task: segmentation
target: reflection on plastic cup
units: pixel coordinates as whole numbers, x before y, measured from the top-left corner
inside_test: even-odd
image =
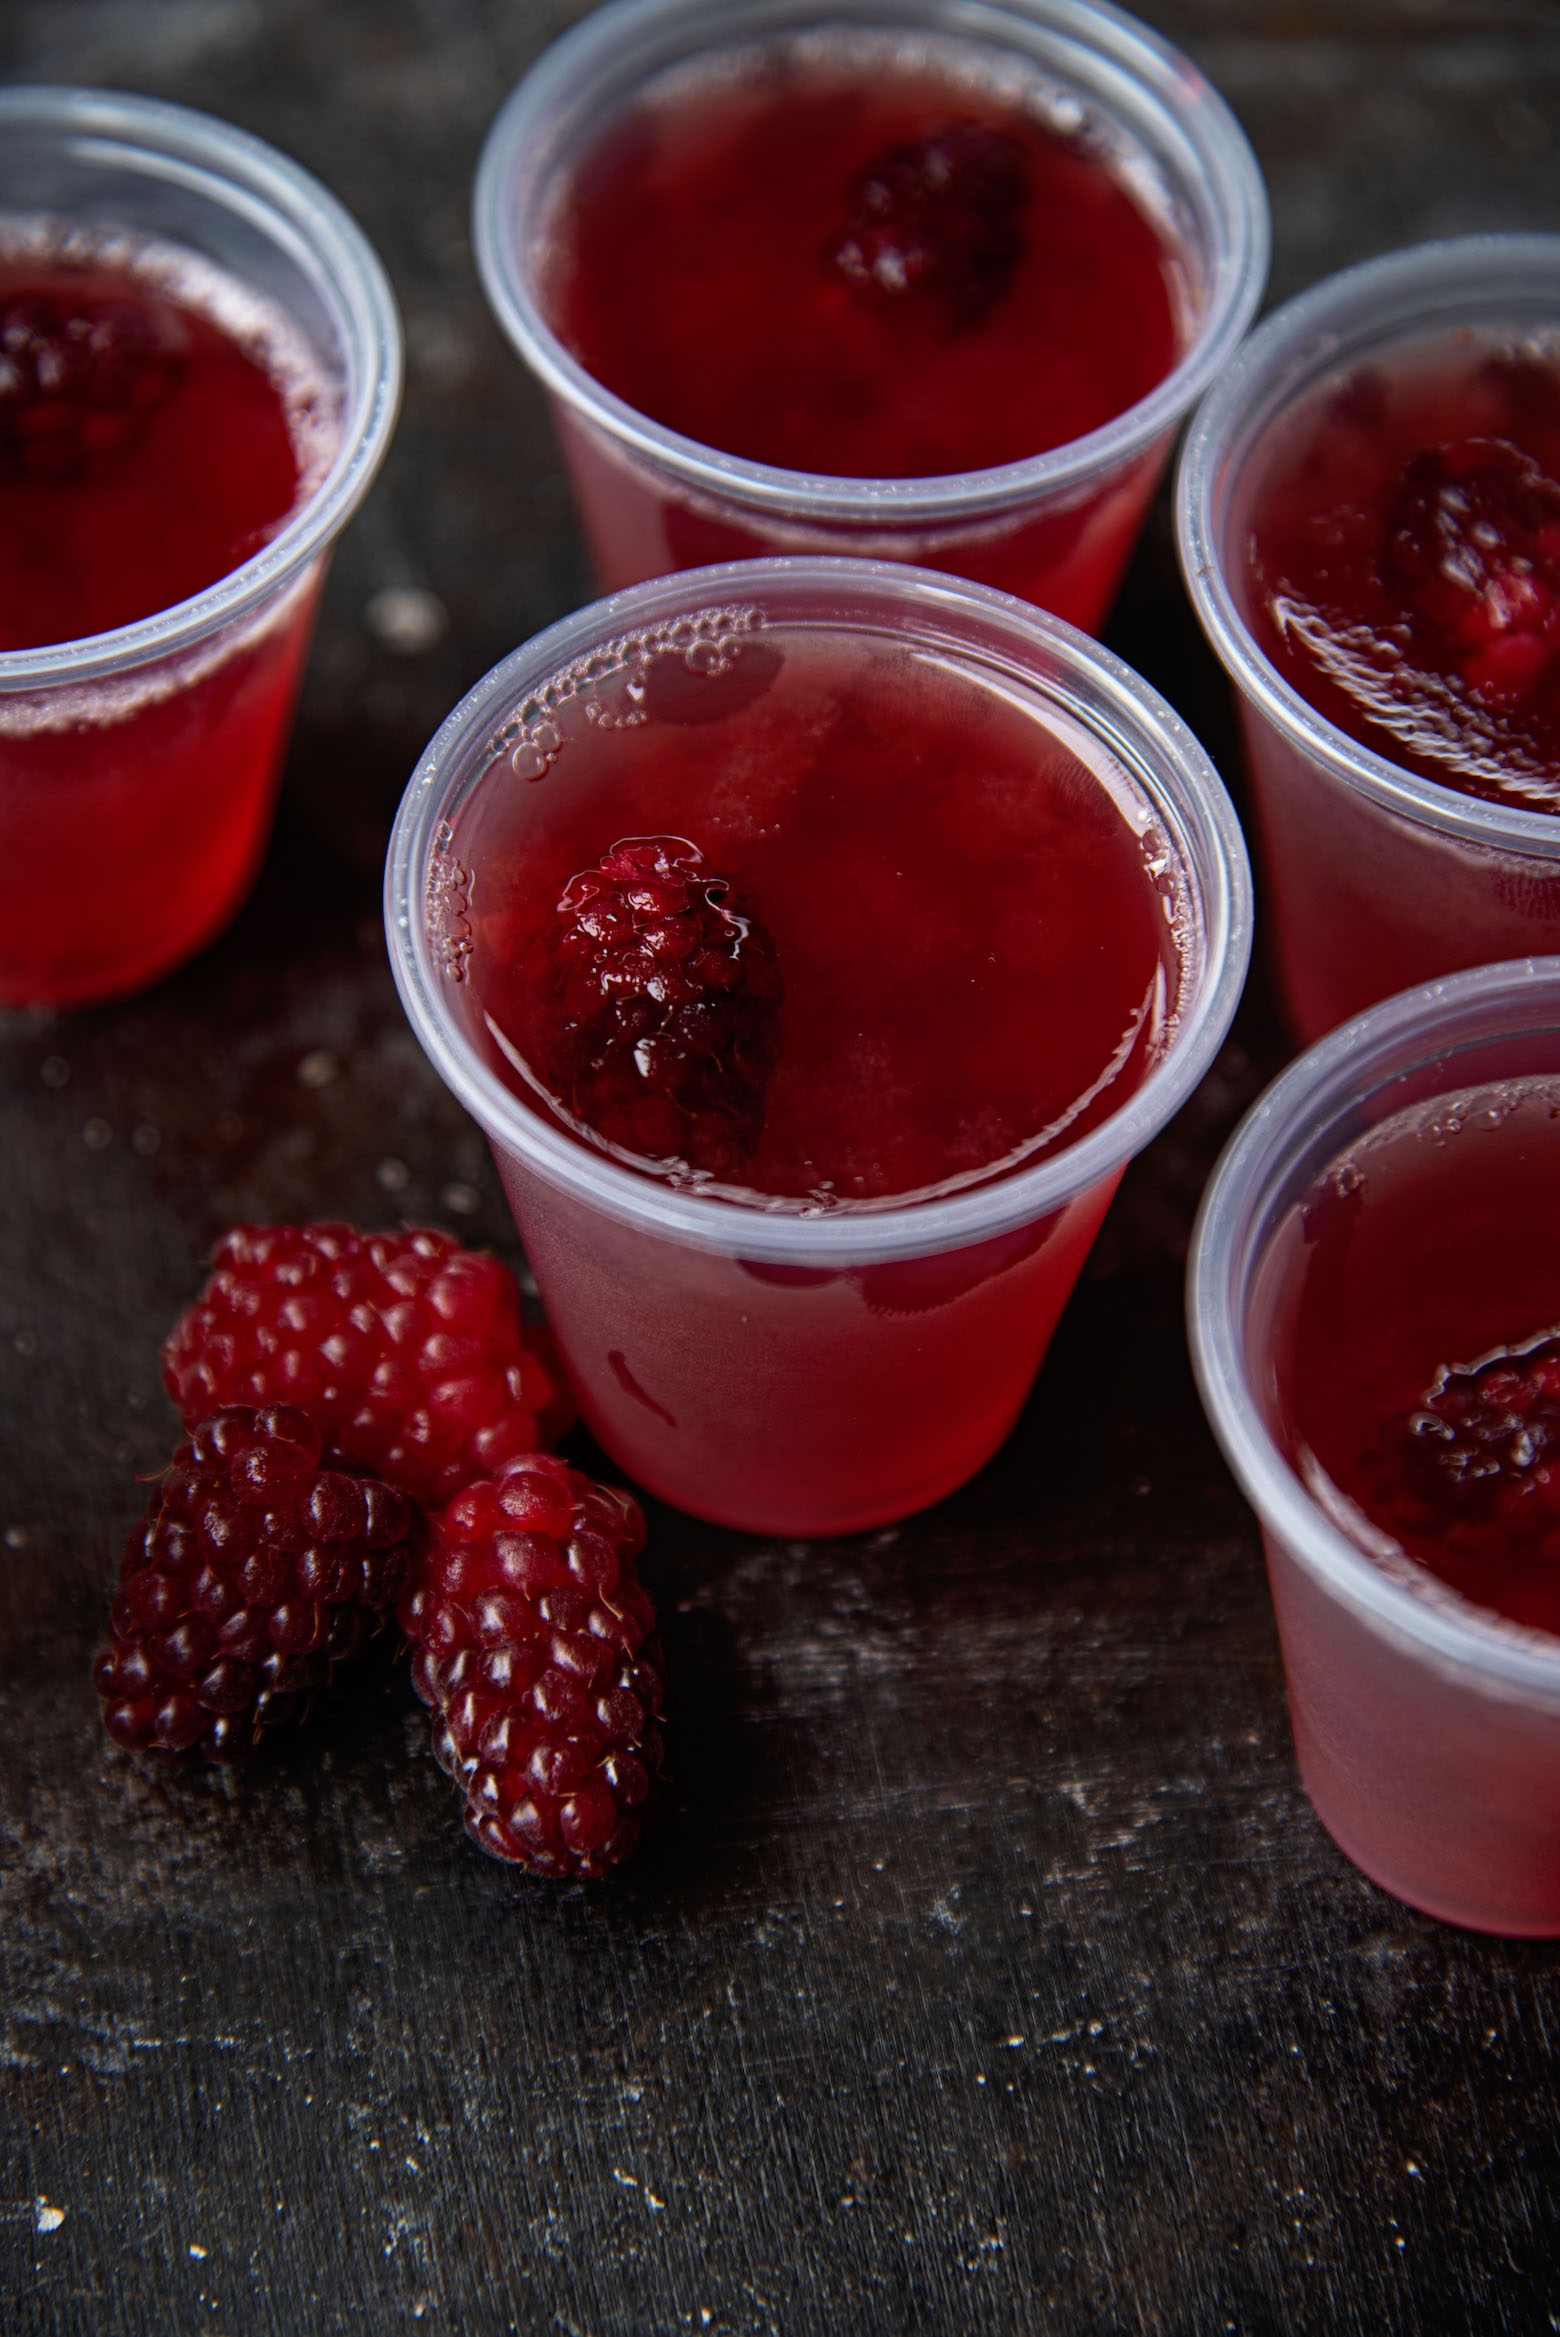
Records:
[[[1491,338],[1543,335],[1552,359],[1560,310],[1560,237],[1514,236],[1467,238],[1396,252],[1326,280],[1269,317],[1227,365],[1189,427],[1178,474],[1178,530],[1183,573],[1203,626],[1235,684],[1259,832],[1273,963],[1288,1024],[1302,1044],[1396,990],[1460,968],[1560,947],[1560,814],[1520,800],[1485,800],[1407,768],[1317,711],[1268,656],[1255,629],[1246,586],[1246,544],[1279,430],[1312,402],[1374,365],[1430,352],[1467,330]]]
[[[1485,1240],[1512,1207],[1498,1179],[1510,1174],[1513,1097],[1530,1093],[1546,1121],[1560,1092],[1560,958],[1515,961],[1452,975],[1382,1002],[1313,1046],[1259,1099],[1228,1146],[1203,1201],[1189,1268],[1188,1315],[1193,1358],[1209,1420],[1262,1526],[1301,1775],[1322,1822],[1353,1861],[1396,1897],[1445,1920],[1497,1933],[1560,1935],[1560,1637],[1516,1623],[1447,1589],[1316,1466],[1292,1419],[1297,1292],[1322,1311],[1338,1292],[1381,1322],[1398,1310],[1358,1294],[1376,1259],[1422,1258],[1399,1302],[1410,1345],[1453,1234],[1430,1216],[1417,1227],[1399,1214],[1363,1269],[1357,1228],[1340,1230],[1371,1178],[1394,1211],[1445,1198],[1446,1161],[1470,1161]],[[1470,1253],[1467,1279],[1494,1268],[1488,1250]],[[1419,1185],[1381,1182],[1407,1158]],[[1531,1226],[1524,1244],[1530,1263],[1541,1245]]]
[[[1192,65],[1146,28],[1113,9],[1065,0],[885,0],[850,12],[853,37],[937,55],[939,43],[1008,79],[1028,75],[1063,117],[1093,123],[1100,143],[1120,142],[1177,259],[1180,352],[1159,383],[1103,424],[1049,450],[986,468],[926,477],[849,476],[746,459],[664,426],[594,380],[559,336],[539,285],[559,183],[654,76],[752,43],[840,34],[830,0],[623,0],[594,12],[543,56],[502,107],[484,147],[475,189],[475,239],[484,285],[503,328],[548,389],[602,585],[613,589],[680,568],[750,556],[835,554],[912,561],[1014,591],[1093,631],[1103,621],[1178,424],[1235,347],[1259,300],[1268,258],[1268,218],[1261,178],[1239,126]]]
[[[1166,705],[1105,651],[1022,603],[943,577],[886,563],[745,562],[660,580],[581,611],[517,652],[476,687],[431,743],[406,793],[392,842],[385,901],[393,965],[412,1024],[438,1071],[488,1133],[550,1320],[590,1427],[637,1482],[697,1513],[761,1531],[842,1532],[908,1513],[949,1491],[986,1460],[1012,1424],[1124,1165],[1185,1099],[1222,1039],[1244,978],[1249,908],[1244,853],[1231,809],[1202,751]],[[482,843],[496,817],[514,825],[516,866],[541,865],[587,800],[601,851],[620,833],[611,801],[597,814],[591,763],[601,741],[654,706],[663,665],[717,671],[716,636],[761,646],[768,675],[795,661],[790,687],[813,690],[820,660],[849,659],[891,724],[917,675],[980,691],[1043,757],[1075,739],[1134,806],[1133,891],[1174,960],[1179,1001],[1135,1081],[1066,1138],[994,1176],[979,1170],[931,1194],[844,1207],[767,1200],[642,1173],[578,1137],[503,1072],[471,971],[478,923],[504,920],[503,886]],[[747,761],[751,774],[718,815],[785,850],[788,755],[809,771],[806,721],[782,711],[705,723],[689,673],[678,670],[664,752],[700,753],[704,811]],[[915,791],[900,789],[873,853],[890,874],[906,856],[919,814]],[[836,1080],[830,1107],[852,1124],[855,1089]],[[653,717],[630,751],[659,753]],[[792,874],[806,916],[815,872]],[[763,822],[751,811],[754,787],[773,787]],[[1098,804],[1087,760],[1067,763]],[[819,945],[827,992],[832,926]]]
[[[222,927],[249,886],[265,846],[295,693],[330,547],[376,471],[393,424],[400,387],[400,331],[384,273],[355,224],[310,176],[260,142],[224,123],[159,101],[87,90],[18,87],[0,92],[0,234],[13,261],[33,251],[127,251],[139,278],[160,280],[281,377],[302,478],[297,503],[262,545],[216,581],[153,613],[80,638],[0,652],[0,999],[12,1004],[71,1004],[135,991],[189,957]]]

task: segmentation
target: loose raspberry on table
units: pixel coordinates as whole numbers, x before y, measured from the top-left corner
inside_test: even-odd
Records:
[[[1416,452],[1404,465],[1388,512],[1383,560],[1384,580],[1474,694],[1499,705],[1520,699],[1560,646],[1560,484],[1510,441],[1476,437]]]
[[[15,290],[0,300],[0,465],[25,478],[69,482],[112,463],[136,441],[150,415],[174,392],[183,371],[183,331],[168,304],[41,288]]]
[[[885,312],[928,324],[948,336],[977,326],[1008,290],[1025,248],[1023,213],[1030,189],[1027,158],[1022,142],[1013,134],[974,122],[948,121],[881,153],[853,183],[846,230],[825,256],[861,300]]]
[[[467,1831],[481,1850],[542,1876],[591,1878],[607,1873],[636,1847],[653,1808],[661,1759],[662,1659],[651,1602],[638,1581],[635,1561],[646,1537],[642,1514],[630,1495],[598,1484],[552,1456],[534,1455],[510,1463],[465,1491],[430,1521],[430,1545],[397,1609],[413,1651],[412,1678],[418,1693],[434,1710],[434,1754],[462,1793]]]
[[[295,1407],[218,1408],[180,1445],[125,1546],[107,1646],[93,1668],[106,1730],[121,1747],[177,1753],[197,1748],[212,1761],[241,1755],[265,1730],[294,1715],[390,1608],[406,1580],[418,1517],[401,1491],[373,1477],[323,1466],[319,1426]]]
[[[364,1234],[342,1223],[235,1227],[217,1244],[209,1283],[177,1321],[163,1349],[163,1380],[186,1425],[218,1405],[287,1403],[308,1409],[339,1453],[403,1487],[420,1503],[438,1502],[514,1455],[547,1443],[568,1418],[555,1380],[538,1352],[539,1336],[522,1324],[515,1280],[499,1262],[434,1229]]]
[[[655,1162],[680,1162],[720,1179],[738,1178],[756,1149],[762,1129],[765,1091],[778,1054],[782,982],[774,946],[764,927],[733,898],[729,880],[706,867],[699,849],[680,837],[620,839],[598,864],[573,876],[561,898],[538,972],[542,1022],[536,1065],[548,1089],[574,1121],[621,1151]]]

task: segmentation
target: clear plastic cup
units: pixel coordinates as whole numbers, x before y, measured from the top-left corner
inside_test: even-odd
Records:
[[[1271,927],[1269,950],[1287,1023],[1302,1045],[1394,991],[1456,969],[1560,947],[1560,815],[1477,798],[1408,771],[1323,718],[1267,658],[1251,631],[1242,593],[1242,547],[1271,431],[1298,404],[1371,359],[1467,326],[1560,335],[1560,236],[1469,237],[1395,252],[1327,279],[1270,316],[1230,360],[1188,428],[1177,476],[1177,521],[1182,573],[1206,634],[1235,683]]]
[[[78,1003],[136,991],[190,956],[221,929],[247,890],[265,848],[298,680],[330,546],[375,474],[393,427],[401,382],[401,331],[383,270],[353,220],[311,176],[258,140],[214,118],[141,97],[71,88],[0,89],[0,219],[49,217],[177,247],[215,265],[242,295],[258,294],[288,319],[307,349],[314,416],[325,413],[335,445],[315,486],[268,543],[206,590],[137,622],[74,641],[0,654],[0,1001],[17,1005]]]
[[[1257,1101],[1226,1149],[1203,1200],[1189,1266],[1188,1315],[1193,1360],[1207,1413],[1231,1467],[1261,1523],[1288,1684],[1290,1711],[1301,1776],[1321,1820],[1352,1861],[1389,1892],[1439,1919],[1501,1934],[1560,1935],[1560,1641],[1468,1604],[1409,1562],[1370,1556],[1313,1495],[1288,1456],[1273,1417],[1272,1298],[1262,1281],[1279,1230],[1349,1146],[1384,1120],[1428,1100],[1534,1074],[1560,1076],[1560,957],[1494,964],[1415,988],[1373,1008],[1310,1048]]]
[[[1185,1100],[1222,1040],[1241,989],[1249,943],[1249,884],[1237,821],[1203,751],[1171,710],[1113,656],[1024,603],[937,575],[886,563],[744,562],[659,580],[583,609],[514,653],[472,691],[433,739],[409,785],[392,835],[385,898],[393,968],[412,1025],[438,1072],[487,1133],[558,1344],[590,1429],[638,1483],[695,1513],[747,1529],[809,1535],[852,1530],[908,1513],[949,1491],[983,1463],[1011,1427],[1123,1167]],[[647,639],[664,655],[672,633],[691,675],[755,633],[771,645],[826,635],[874,650],[911,648],[1039,708],[1039,722],[1094,742],[1133,789],[1165,854],[1183,937],[1182,1006],[1167,1044],[1133,1093],[1097,1127],[1013,1173],[928,1199],[812,1214],[672,1187],[579,1142],[500,1080],[474,1034],[467,911],[484,872],[456,854],[463,810],[485,782],[516,789],[557,755],[548,782],[568,781],[567,726],[582,738],[602,711],[621,721]]]
[[[1224,365],[1254,312],[1265,281],[1270,233],[1264,185],[1244,135],[1223,102],[1186,58],[1121,11],[1076,0],[806,0],[621,0],[593,12],[545,53],[500,109],[482,152],[473,199],[476,249],[485,290],[504,330],[547,388],[600,579],[608,590],[700,563],[767,554],[833,553],[912,561],[1013,591],[1092,631],[1102,623],[1180,421]],[[727,455],[653,422],[594,381],[555,334],[537,297],[537,265],[559,179],[654,74],[707,53],[842,21],[854,29],[967,42],[977,54],[1021,62],[1047,83],[1076,96],[1136,145],[1138,175],[1180,256],[1184,344],[1177,363],[1147,396],[1087,436],[1024,460],[956,475],[889,479],[810,474]]]

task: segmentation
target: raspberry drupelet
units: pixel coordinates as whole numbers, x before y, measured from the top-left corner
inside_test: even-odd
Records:
[[[153,1489],[146,1515],[127,1538],[107,1646],[93,1668],[106,1730],[121,1747],[177,1753],[197,1749],[213,1761],[241,1754],[268,1728],[292,1716],[391,1607],[406,1578],[417,1521],[412,1503],[396,1488],[372,1477],[323,1466],[318,1425],[296,1409],[280,1405],[262,1409],[225,1406],[200,1423]]]
[[[654,1805],[661,1755],[662,1659],[651,1602],[637,1580],[635,1561],[646,1537],[643,1516],[629,1494],[600,1485],[551,1456],[533,1455],[507,1463],[492,1479],[473,1484],[430,1521],[430,1545],[397,1609],[413,1652],[412,1677],[418,1693],[434,1709],[434,1752],[463,1795],[466,1828],[480,1849],[541,1876],[590,1878],[605,1874],[636,1848]]]
[[[325,1222],[302,1226],[237,1226],[217,1244],[210,1281],[175,1324],[162,1352],[164,1382],[186,1425],[220,1404],[291,1404],[307,1409],[336,1449],[428,1504],[441,1501],[515,1454],[545,1446],[568,1418],[535,1334],[522,1324],[515,1280],[499,1262],[434,1229],[364,1234],[344,1224]]]

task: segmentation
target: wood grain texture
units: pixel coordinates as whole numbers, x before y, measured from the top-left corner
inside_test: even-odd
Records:
[[[1554,2058],[1560,1948],[1459,1934],[1400,1909],[1357,1875],[1318,1829],[1295,1779],[1257,1533],[1202,1424],[1181,1339],[1180,1271],[1195,1201],[1221,1139],[1284,1055],[1260,976],[1210,1080],[1128,1178],[1026,1412],[999,1458],[957,1497],[892,1531],[828,1544],[766,1544],[655,1509],[646,1575],[663,1613],[671,1674],[673,1792],[661,1834],[617,1880],[581,1889],[528,1884],[468,1848],[401,1665],[383,1649],[306,1729],[240,1774],[154,1774],[104,1744],[88,1672],[120,1539],[172,1438],[155,1349],[221,1227],[249,1216],[435,1220],[521,1264],[484,1146],[428,1070],[397,1009],[378,931],[377,876],[392,809],[423,740],[481,671],[591,589],[540,397],[485,315],[465,234],[470,169],[498,97],[577,5],[464,0],[11,0],[0,18],[0,72],[131,86],[225,113],[298,155],[353,207],[390,266],[409,330],[407,413],[383,478],[339,551],[266,872],[235,927],[192,968],[124,1008],[0,1021],[0,1843],[0,2327],[21,2337],[321,2337],[959,2332],[1365,2337],[1384,2331],[1546,2332],[1560,2327]],[[1241,112],[1272,182],[1279,295],[1363,253],[1434,232],[1556,223],[1560,22],[1537,2],[1165,0],[1144,12],[1193,53]],[[1182,600],[1161,504],[1109,637],[1186,712],[1238,786],[1224,689]],[[426,647],[397,651],[383,593],[423,593]]]

